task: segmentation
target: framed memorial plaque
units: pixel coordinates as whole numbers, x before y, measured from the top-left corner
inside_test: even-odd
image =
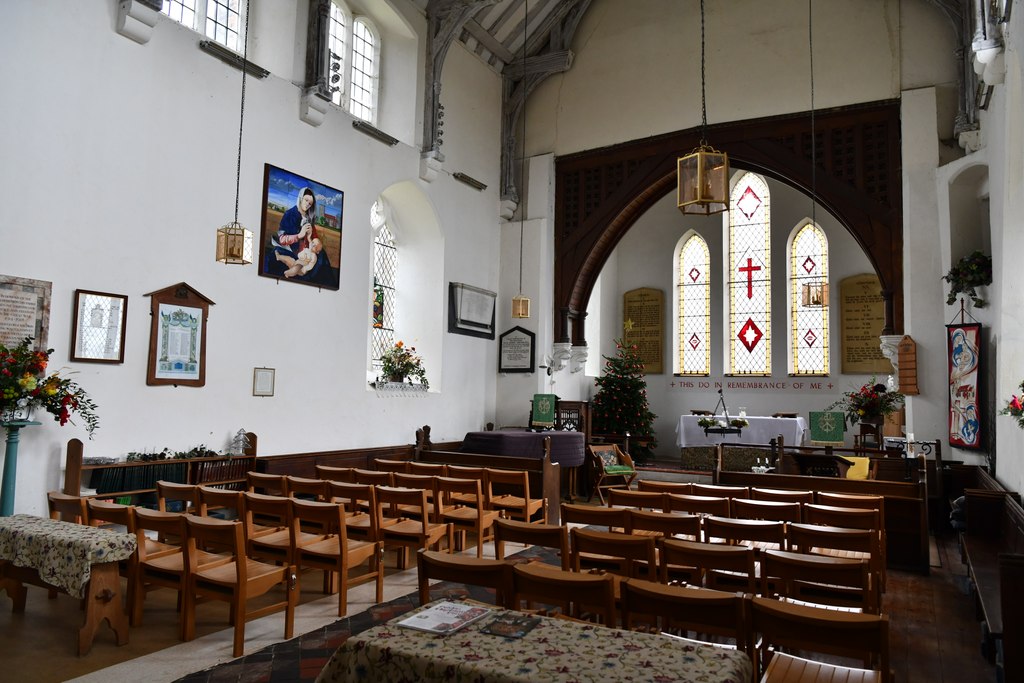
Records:
[[[0,342],[9,347],[17,346],[26,336],[34,339],[33,348],[47,350],[50,304],[52,283],[28,278],[0,275]]]
[[[123,363],[124,357],[125,323],[128,300],[128,296],[85,290],[76,290],[74,296],[74,313],[72,331],[72,348],[69,360],[79,362]]]
[[[535,334],[521,327],[517,326],[500,335],[499,340],[499,373],[531,373],[535,371]]]
[[[213,302],[185,283],[181,283],[147,294],[151,299],[151,326],[149,356],[147,367],[147,385],[205,386],[205,360],[207,319],[209,307]]]
[[[449,282],[449,309],[448,332],[491,339],[495,338],[495,309],[496,293],[466,284]]]

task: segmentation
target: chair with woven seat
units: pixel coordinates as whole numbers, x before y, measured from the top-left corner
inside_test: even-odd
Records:
[[[338,576],[338,617],[345,616],[347,612],[347,595],[349,587],[373,581],[376,587],[376,602],[380,604],[383,600],[384,567],[382,542],[353,539],[348,537],[343,504],[292,499],[292,529],[295,540],[293,559],[297,570],[314,569],[325,571],[325,591],[335,591],[334,576]],[[350,571],[365,564],[366,571],[353,576]],[[299,529],[318,527],[318,532],[304,532]]]
[[[491,508],[505,512],[510,518],[528,522],[533,521],[548,523],[548,513],[545,499],[531,496],[528,471],[522,470],[511,470],[492,468],[485,468],[486,498]]]
[[[501,512],[486,509],[480,480],[462,479],[437,476],[435,480],[439,497],[438,521],[450,523],[452,535],[458,533],[458,544],[453,536],[449,536],[449,547],[461,550],[464,546],[467,533],[472,533],[476,540],[477,558],[483,558],[483,544],[494,537],[493,525]]]
[[[755,673],[762,683],[776,683],[793,681],[856,680],[866,683],[891,683],[889,648],[889,616],[829,610],[762,597],[754,597],[749,604],[751,642],[759,644],[752,651]],[[847,657],[860,661],[864,668],[860,669],[842,665],[808,660],[783,651],[783,649],[818,653],[835,657]]]
[[[691,633],[702,636],[700,640],[718,645],[724,644],[706,637],[710,635],[730,639],[738,650],[747,652],[749,647],[746,602],[742,594],[689,586],[685,587],[669,585],[640,579],[630,579],[622,583],[620,600],[623,628],[632,630],[638,622],[645,623],[645,618],[654,617],[654,625],[659,631],[673,633],[683,631],[689,639]]]
[[[500,560],[505,558],[505,542],[518,543],[531,546],[535,545],[557,550],[559,554],[561,569],[568,571],[571,566],[571,559],[569,545],[569,532],[566,526],[522,522],[521,521],[499,518],[494,521],[494,536],[495,558]]]
[[[617,616],[612,575],[571,572],[538,563],[512,565],[512,609],[519,609],[524,600],[531,604],[539,603],[558,607],[563,615],[578,619],[598,620],[606,626],[615,627],[617,623]]]
[[[592,500],[595,491],[602,505],[606,504],[604,492],[613,488],[630,489],[633,481],[638,476],[633,462],[629,454],[623,451],[615,444],[594,444],[587,447],[593,472],[594,482],[588,501]]]
[[[440,541],[448,537],[450,532],[450,523],[434,523],[430,518],[426,489],[408,489],[383,486],[376,486],[376,493],[379,518],[386,517],[385,510],[402,508],[410,513],[394,518],[394,523],[384,523],[379,532],[385,548],[396,546],[399,550],[399,568],[404,570],[407,566],[409,550],[439,547]]]
[[[878,613],[877,594],[872,582],[873,575],[866,559],[848,559],[809,554],[769,550],[761,554],[760,561],[760,594],[766,597],[777,596],[781,598],[824,606],[834,606],[871,613]]]
[[[475,558],[460,554],[452,554],[422,549],[417,552],[418,591],[420,603],[425,604],[435,599],[448,596],[431,596],[430,580],[450,581],[459,584],[485,587],[494,591],[494,604],[504,608],[510,601],[512,578],[512,563],[504,560]]]
[[[244,653],[245,621],[285,609],[284,639],[289,639],[293,636],[294,616],[298,593],[296,572],[293,565],[278,566],[250,559],[246,556],[243,522],[190,516],[185,517],[187,532],[185,549],[187,588],[184,595],[182,614],[183,640],[190,641],[195,637],[197,598],[228,602],[234,633],[232,656],[237,658]],[[228,547],[231,557],[227,562],[201,566],[199,548],[207,546]],[[246,609],[249,600],[268,593],[276,588],[283,589],[282,599],[251,610]]]
[[[660,545],[659,563],[660,581],[664,583],[681,579],[692,585],[726,591],[740,591],[753,594],[757,592],[757,578],[754,551],[746,546],[733,546],[665,538]]]

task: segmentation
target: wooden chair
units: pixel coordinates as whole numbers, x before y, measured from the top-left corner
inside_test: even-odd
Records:
[[[486,475],[486,468],[482,467],[478,467],[455,465],[444,465],[444,476],[452,478],[480,480],[481,488],[484,498],[484,504],[487,509],[492,509],[487,498],[488,490]],[[469,494],[464,495],[456,493],[452,495],[453,502],[457,502],[465,505],[473,504],[473,497]],[[420,463],[422,466],[431,465],[431,463]]]
[[[379,458],[375,458],[373,462],[376,470],[395,473],[407,473],[410,471],[409,466],[409,461],[405,460],[395,460]]]
[[[881,590],[885,592],[886,582],[886,565],[887,545],[883,502],[885,498],[870,496],[839,496],[818,492],[818,501],[829,501],[825,503],[808,504],[804,506],[805,523],[853,529],[865,529],[874,530],[878,535],[878,549],[881,565]]]
[[[577,524],[607,527],[608,531],[623,530],[628,525],[629,510],[625,508],[618,508],[600,507],[582,504],[562,503],[560,507],[561,521],[562,525]]]
[[[746,499],[750,497],[749,487],[712,484],[707,484],[693,483],[691,489],[693,495]]]
[[[345,520],[349,536],[366,541],[382,541],[380,530],[384,525],[398,523],[398,518],[382,518],[380,507],[377,502],[376,486],[369,484],[359,484],[348,482],[328,481],[327,501],[343,504],[346,510]]]
[[[492,509],[503,511],[511,518],[529,522],[536,521],[547,523],[548,519],[544,498],[531,498],[528,472],[524,470],[510,470],[491,468],[486,468],[487,499]],[[533,520],[536,513],[540,513],[539,519]]]
[[[483,558],[483,546],[486,541],[494,539],[494,522],[499,516],[499,511],[486,509],[480,481],[472,479],[459,479],[439,476],[434,478],[439,496],[440,511],[438,521],[450,523],[449,548],[463,549],[467,532],[472,533],[476,539],[477,557]],[[453,536],[456,531],[459,536],[457,546]]]
[[[872,575],[867,560],[846,559],[809,554],[769,550],[761,554],[760,561],[761,596],[777,597],[823,606],[835,606],[858,610],[868,613],[878,613],[875,588],[872,584]]]
[[[240,521],[244,518],[244,507],[242,491],[219,488],[202,485],[198,486],[200,516],[211,516]]]
[[[802,504],[798,502],[771,501],[734,498],[732,502],[732,517],[742,519],[756,519],[799,523],[802,522]]]
[[[384,567],[382,542],[348,539],[344,505],[343,504],[292,499],[292,532],[295,539],[294,562],[297,569],[318,569],[325,572],[325,586],[329,592],[334,590],[333,577],[338,575],[338,617],[344,616],[347,612],[347,594],[349,587],[372,581],[376,583],[376,603],[383,602]],[[350,570],[367,564],[367,571],[352,577]],[[314,525],[320,527],[320,532],[312,533],[300,531],[305,522],[307,529]]]
[[[701,520],[699,515],[682,514],[630,509],[627,518],[625,533],[639,535],[650,535],[658,539],[663,538],[688,537],[684,540],[702,541]]]
[[[570,533],[570,544],[573,570],[578,572],[588,568],[597,568],[625,577],[641,578],[646,577],[654,578],[657,573],[657,559],[655,549],[655,539],[651,536],[599,531],[582,528],[571,528]]]
[[[651,491],[636,491],[617,488],[608,490],[607,501],[609,507],[623,507],[637,509],[664,511],[664,493]]]
[[[751,500],[760,500],[787,502],[810,503],[814,503],[814,491],[810,491],[760,488],[751,486],[750,493]]]
[[[79,524],[88,524],[88,511],[86,499],[80,496],[65,494],[58,491],[49,491],[47,495],[48,510],[50,519],[72,522]]]
[[[421,605],[443,596],[432,597],[430,589],[430,580],[439,580],[484,587],[494,590],[493,603],[501,607],[506,607],[510,601],[512,581],[512,563],[503,560],[474,558],[459,554],[451,554],[421,549],[418,553],[417,563],[419,598]]]
[[[135,534],[135,507],[130,505],[123,505],[111,502],[89,498],[87,500],[88,518],[91,526],[114,525],[124,528],[125,533]],[[126,560],[119,562],[119,574],[126,579],[126,607],[129,617],[133,612],[132,603],[135,593],[135,587],[139,554],[137,551]],[[156,540],[144,536],[144,543],[155,552],[157,548],[166,547],[166,545]]]
[[[500,560],[505,558],[504,544],[508,542],[552,548],[558,551],[562,570],[569,571],[571,566],[568,527],[556,525],[530,523],[513,520],[499,518],[494,521],[494,534],[495,558]]]
[[[192,514],[201,514],[198,485],[161,480],[156,482],[158,510],[169,512],[180,512]]]
[[[430,521],[438,521],[438,517],[442,509],[439,505],[439,500],[437,478],[433,475],[398,473],[392,472],[392,486],[398,488],[423,489],[427,495],[427,510]],[[391,516],[414,516],[420,513],[416,507],[406,508],[400,507],[396,510],[391,511]]]
[[[285,475],[265,473],[251,471],[246,474],[247,486],[247,491],[260,493],[266,495],[273,495],[286,496],[288,493]]]
[[[381,486],[392,486],[392,481],[393,473],[385,471],[367,470],[359,468],[353,468],[352,472],[355,483],[364,484],[369,484]]]
[[[747,652],[749,647],[746,601],[742,594],[692,587],[672,586],[640,579],[630,579],[622,583],[620,601],[623,629],[634,629],[638,622],[647,624],[650,617],[654,618],[653,625],[657,630],[674,634],[681,631],[685,637],[710,635],[731,639],[738,650]],[[706,642],[723,645],[716,640],[701,638]]]
[[[157,511],[139,507],[134,510],[135,535],[137,539],[136,560],[136,576],[133,586],[133,593],[129,601],[131,605],[130,622],[131,626],[140,626],[142,622],[145,595],[148,590],[163,587],[178,591],[177,601],[179,612],[183,603],[183,594],[186,588],[186,567],[184,548],[187,531],[184,513]],[[196,562],[200,567],[231,561],[229,557],[196,549]],[[180,539],[180,544],[152,542],[147,532],[154,533],[163,538]]]
[[[682,512],[690,514],[707,515],[712,515],[720,517],[731,517],[731,500],[726,497],[720,497],[685,494],[670,494],[665,496],[665,512]]]
[[[519,609],[523,600],[559,607],[562,614],[578,619],[588,618],[612,627],[617,624],[617,617],[612,576],[608,574],[595,574],[566,571],[537,563],[512,565],[512,609]]]
[[[790,550],[794,552],[811,553],[845,559],[867,560],[873,575],[873,585],[876,589],[876,604],[881,605],[882,579],[884,575],[883,557],[879,547],[879,536],[874,530],[860,529],[851,529],[821,525],[803,524],[790,524],[787,529]]]
[[[293,530],[292,517],[292,499],[287,497],[267,495],[251,492],[244,492],[244,527],[246,546],[246,555],[251,558],[274,562],[280,564],[295,564],[294,554],[298,541]]]
[[[692,494],[692,482],[674,482],[640,479],[638,482],[638,491],[645,491],[671,493],[688,495]]]
[[[785,523],[780,521],[747,519],[725,518],[710,516],[703,519],[705,540],[710,543],[725,543],[731,545],[743,545],[753,548],[758,553],[768,549],[779,550],[788,550],[786,535]]]
[[[413,516],[404,516],[397,518],[395,522],[381,527],[380,533],[385,549],[390,546],[399,548],[399,569],[405,569],[407,565],[408,549],[415,549],[437,547],[442,539],[449,536],[450,524],[430,522],[426,490],[420,489],[403,489],[385,486],[376,486],[376,493],[379,518],[383,518],[385,509],[389,508],[396,509],[400,506],[413,511]]]
[[[242,522],[190,516],[186,516],[187,540],[185,548],[187,588],[184,595],[182,619],[183,625],[183,640],[190,641],[195,637],[196,599],[200,597],[230,603],[231,621],[234,627],[233,658],[243,655],[245,621],[285,609],[285,640],[293,636],[294,615],[298,594],[296,571],[293,565],[279,566],[253,560],[246,557]],[[198,549],[208,545],[230,547],[231,559],[224,563],[201,566]],[[284,591],[283,599],[252,610],[246,609],[249,600],[267,593],[279,585]]]
[[[759,644],[752,652],[756,677],[763,672],[762,683],[776,683],[784,681],[858,680],[864,683],[888,683],[892,681],[889,658],[889,616],[844,612],[793,604],[768,598],[754,597],[749,604],[752,641]],[[779,651],[783,648],[860,659],[868,671],[862,671],[834,664],[810,661]]]
[[[308,478],[286,475],[286,484],[289,497],[318,501],[325,501],[327,493],[327,484],[326,480],[315,478]]]
[[[602,505],[606,504],[604,496],[604,491],[614,488],[630,489],[631,485],[637,474],[633,461],[629,454],[623,451],[615,444],[594,444],[587,447],[593,470],[594,483],[588,501],[592,500],[593,494],[597,493]]]
[[[753,549],[747,547],[695,542],[665,538],[660,545],[659,570],[662,584],[681,577],[688,583],[696,586],[727,591],[737,590],[752,594],[757,592],[756,566]]]
[[[441,463],[427,463],[416,461],[409,461],[408,466],[408,473],[415,474],[433,476],[457,476],[448,474],[448,465]]]
[[[323,465],[315,465],[315,471],[318,478],[330,481],[350,482],[355,483],[354,467],[343,467]]]

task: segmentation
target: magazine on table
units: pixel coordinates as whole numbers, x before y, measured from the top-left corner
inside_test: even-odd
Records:
[[[473,622],[484,617],[492,612],[490,608],[459,602],[446,601],[437,603],[398,622],[398,626],[410,628],[440,634],[452,633]]]
[[[541,618],[524,614],[509,612],[498,616],[482,628],[480,632],[511,638],[522,638],[540,623]]]

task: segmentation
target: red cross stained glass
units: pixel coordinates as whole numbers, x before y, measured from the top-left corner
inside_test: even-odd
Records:
[[[743,173],[737,177],[732,190],[727,234],[729,275],[728,280],[728,354],[725,372],[735,375],[770,375],[772,330],[771,317],[771,229],[770,192],[767,184],[763,178],[754,173]]]

